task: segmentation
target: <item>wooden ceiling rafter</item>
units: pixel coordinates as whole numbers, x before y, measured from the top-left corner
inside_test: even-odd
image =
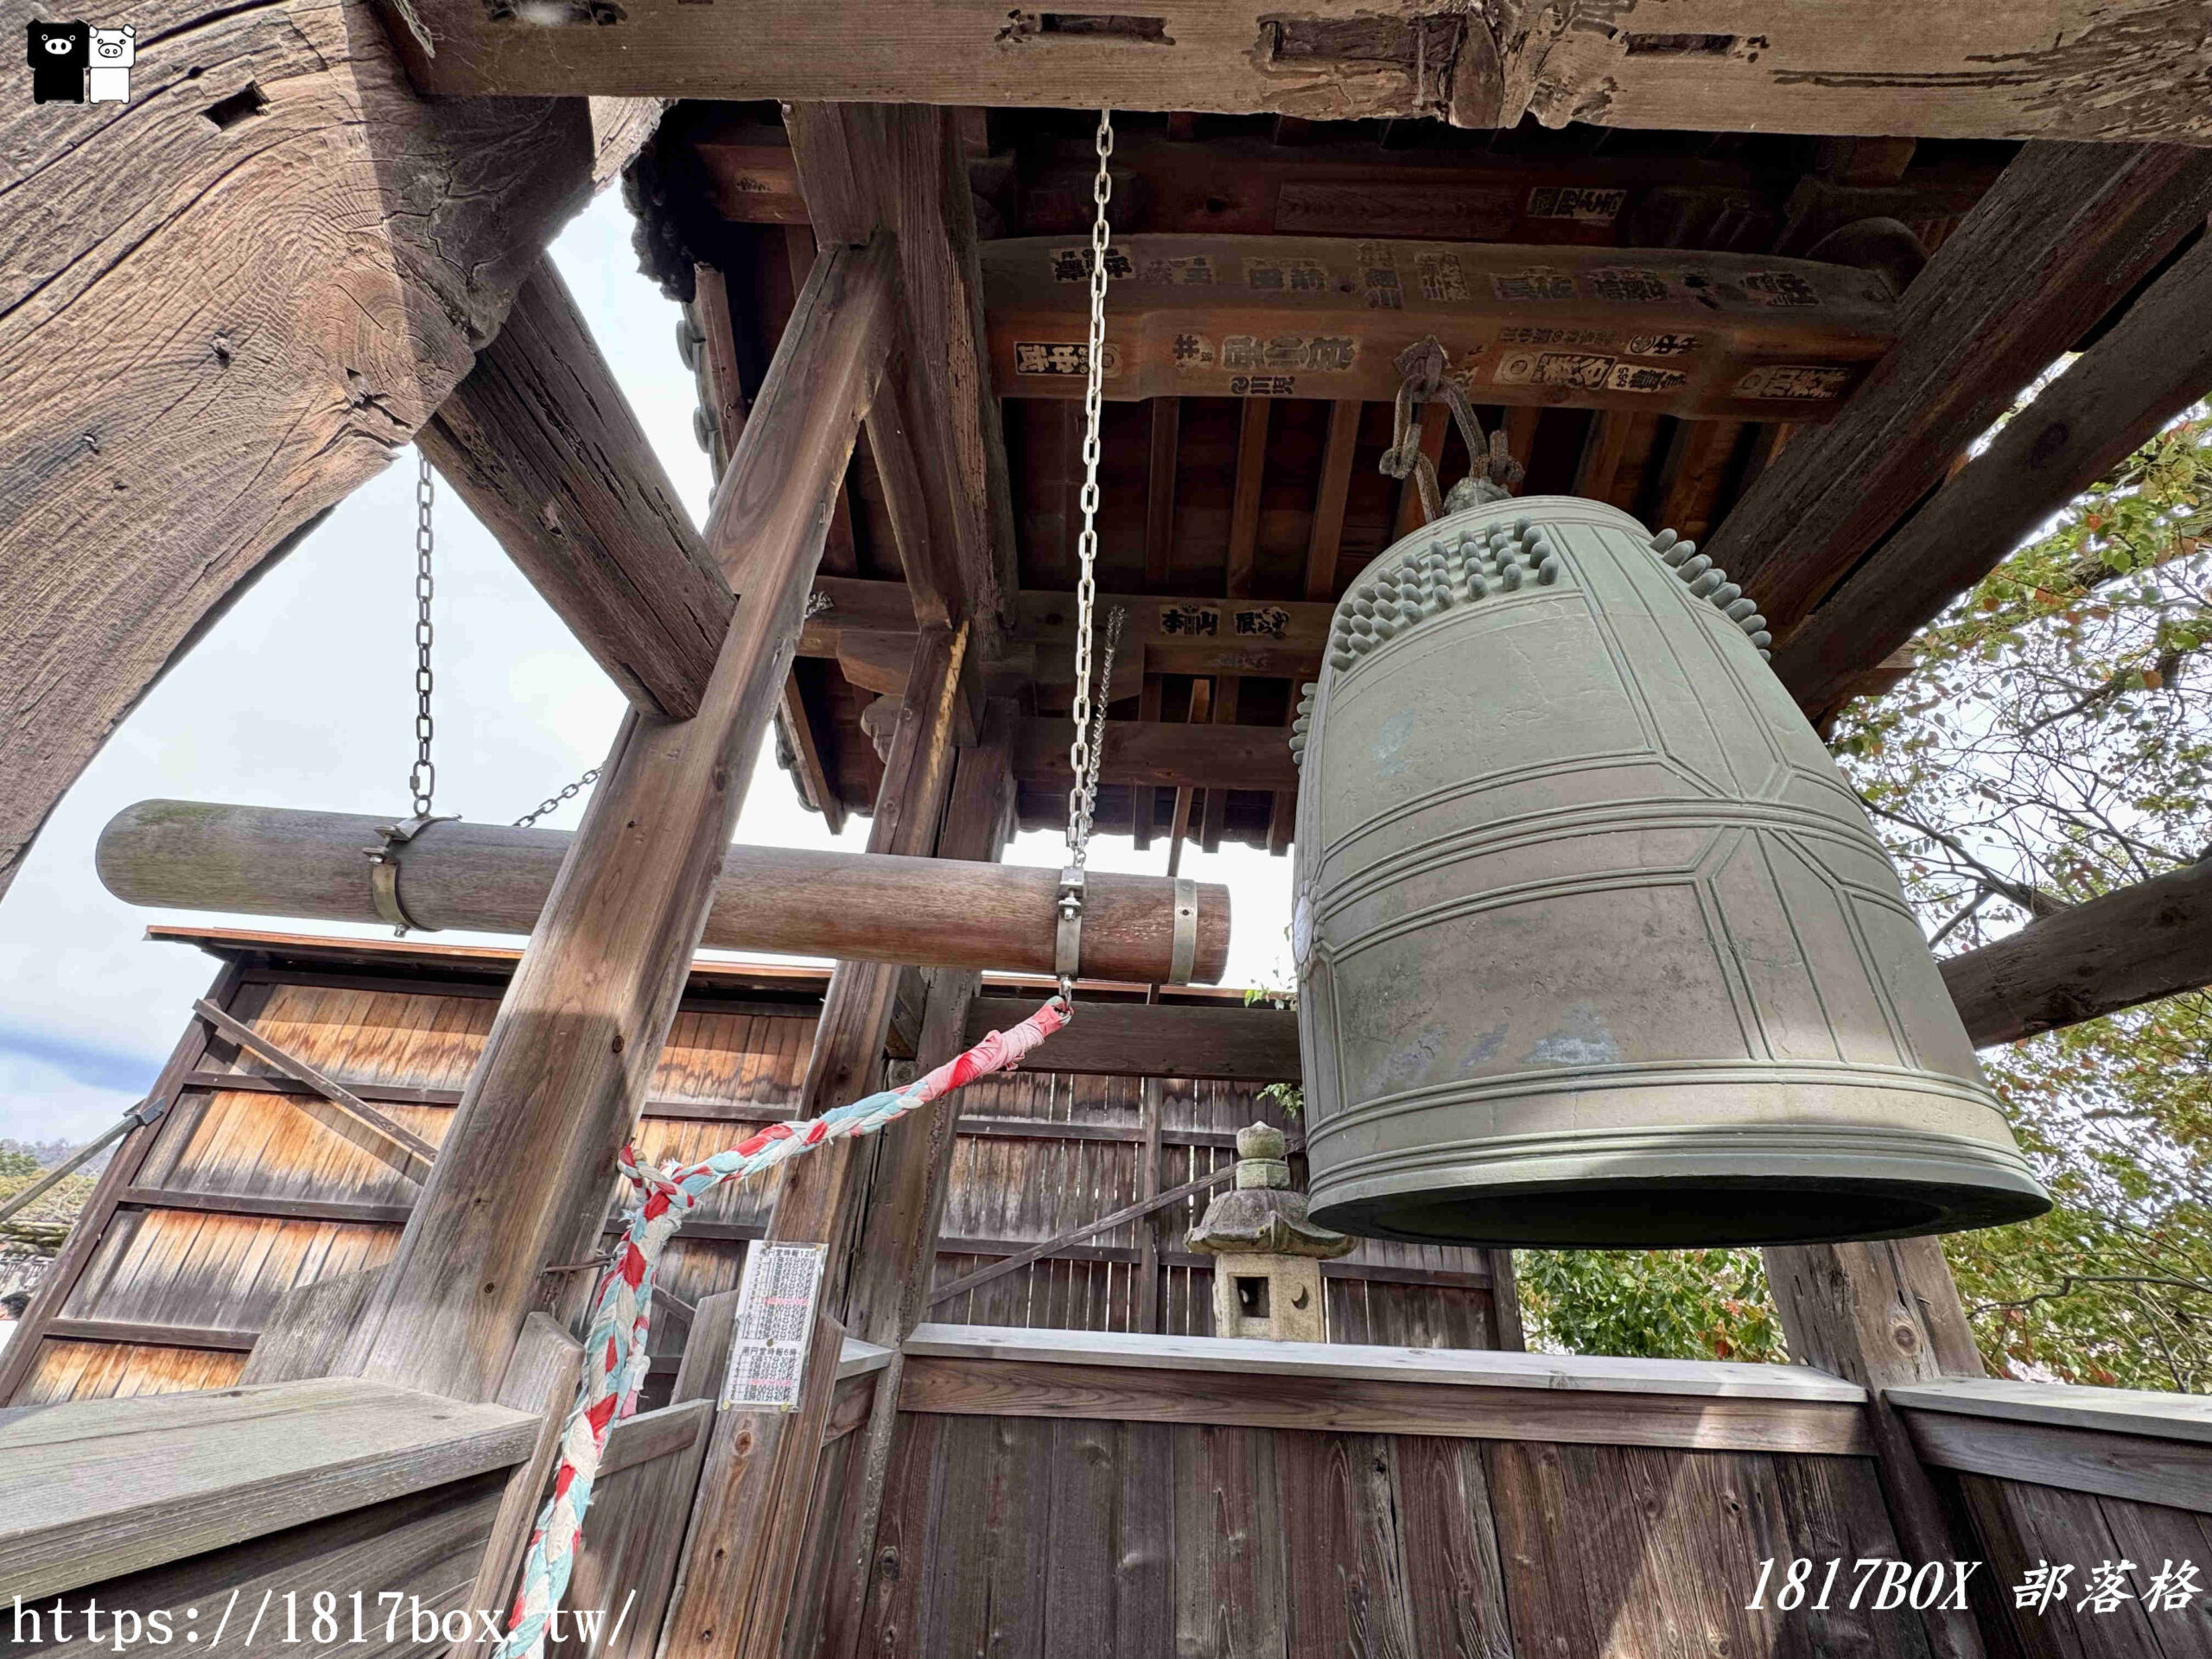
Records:
[[[1305,16],[1211,0],[1154,0],[1147,16],[1095,30],[1047,31],[1039,14],[1008,14],[999,0],[948,0],[923,10],[874,0],[776,3],[703,13],[677,0],[639,0],[533,27],[473,0],[417,0],[391,30],[417,90],[433,95],[858,99],[991,107],[1211,110],[1279,115],[1297,122],[1439,117],[1462,129],[1513,129],[1529,115],[1553,128],[1583,120],[1610,129],[1698,130],[1717,108],[1751,131],[2208,143],[2212,122],[2201,95],[2202,20],[2194,8],[2154,0],[2113,0],[2089,24],[2064,0],[2026,0],[2010,7],[1930,10],[1898,0],[1834,0],[1816,8],[1719,3],[1707,8],[1694,33],[1662,0],[1618,0],[1598,17],[1470,11],[1415,17],[1334,7]],[[2124,75],[2126,97],[2086,95]]]
[[[1900,341],[1833,423],[1790,443],[1730,513],[1706,550],[1760,605],[1781,640],[1942,480],[1947,468],[2047,366],[2079,340],[2205,218],[2212,201],[2212,152],[2177,148],[2034,144],[2025,149],[1907,291],[1899,308]]]
[[[998,653],[1001,614],[1017,588],[1006,461],[982,351],[982,307],[974,214],[956,118],[939,106],[845,104],[787,105],[785,122],[817,238],[860,243],[880,230],[893,233],[899,265],[902,350],[898,378],[869,420],[872,446],[877,426],[910,435],[927,530],[918,562],[905,566],[920,623],[973,623],[976,650],[987,658]]]
[[[1961,593],[1995,569],[2026,537],[2212,388],[2212,237],[2200,237],[2085,353],[1991,440],[1988,448],[1955,473],[1820,605],[1774,655],[1774,671],[1808,713],[1826,715],[1858,691],[1866,673],[1901,652]]]
[[[724,272],[702,264],[696,268],[691,316],[697,331],[701,391],[706,410],[709,457],[717,480],[734,454],[750,411],[741,374],[738,327]],[[789,755],[801,802],[820,813],[830,835],[842,833],[848,810],[824,755],[835,740],[834,730],[806,693],[804,680],[810,671],[795,658],[773,714],[782,753]],[[841,481],[821,563],[824,571],[848,575],[857,569],[844,483]],[[815,257],[812,232],[799,226],[785,230],[778,238],[794,282],[791,296],[795,299]],[[779,340],[790,313],[786,305],[774,324],[774,336]],[[798,264],[804,245],[805,264]]]
[[[1226,597],[1233,601],[1251,595],[1273,404],[1269,398],[1247,398],[1241,410],[1224,585]],[[1225,786],[1207,789],[1199,836],[1202,851],[1217,853],[1227,819],[1228,791]],[[1217,675],[1211,695],[1211,720],[1217,724],[1238,724],[1239,675]]]

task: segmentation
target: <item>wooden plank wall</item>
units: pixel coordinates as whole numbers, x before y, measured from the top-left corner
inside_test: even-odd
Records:
[[[1989,1563],[1981,1618],[2008,1628],[2024,1659],[2195,1659],[2212,1651],[2212,1598],[2203,1589],[2212,1579],[2212,1514],[1983,1474],[1955,1474],[1956,1491]],[[2063,1591],[2044,1609],[2019,1608],[2012,1592],[2033,1569],[2053,1562],[2071,1567]],[[2194,1564],[2198,1592],[2178,1607],[2150,1609],[2143,1603],[2157,1573],[2183,1563]],[[2086,1605],[2099,1565],[2131,1563],[2123,1580],[2130,1593],[2101,1610]]]
[[[1916,1614],[1750,1611],[1760,1560],[1896,1555],[1873,1466],[1862,1459],[1052,1418],[908,1413],[893,1456],[861,1651],[871,1655],[968,1653],[1023,1656],[1467,1656],[1471,1659],[1622,1659],[1649,1655],[1918,1656],[1928,1652]]]
[[[92,1205],[52,1319],[25,1327],[8,1357],[21,1376],[0,1400],[16,1403],[228,1386],[281,1295],[300,1284],[381,1265],[394,1249],[416,1187],[410,1178],[342,1131],[346,1122],[268,1063],[195,1038],[186,1042],[175,1107],[117,1159],[124,1176]],[[960,1141],[939,1281],[1081,1224],[1136,1196],[1142,1162],[1141,1085],[1135,1080],[1039,1073],[990,1081],[963,1100],[963,1117],[992,1120]],[[289,968],[245,969],[218,1003],[436,1146],[490,1028],[499,985],[489,976],[416,980]],[[698,1160],[793,1109],[815,1025],[808,1007],[695,988],[662,1055],[637,1147],[656,1162]],[[1342,1340],[1439,1346],[1493,1346],[1481,1254],[1375,1244],[1349,1260],[1393,1281],[1370,1282],[1339,1263],[1329,1293]],[[1135,1330],[1135,1229],[1126,1228],[1032,1267],[931,1313],[938,1321]],[[772,1181],[723,1187],[708,1198],[669,1251],[662,1285],[685,1303],[736,1287],[747,1239],[758,1236],[775,1192]],[[1164,1093],[1160,1191],[1229,1162],[1236,1128],[1271,1113],[1249,1088],[1170,1081]],[[1211,1333],[1210,1264],[1179,1251],[1195,1211],[1159,1217],[1162,1327],[1175,1333]],[[681,1319],[656,1319],[647,1405],[664,1402],[687,1331]]]
[[[1160,1157],[1156,1182],[1145,1179],[1144,1090],[1141,1080],[1033,1071],[981,1080],[964,1093],[963,1121],[988,1122],[990,1133],[963,1135],[957,1148],[936,1277],[942,1286],[1032,1244],[1058,1236],[1095,1217],[1211,1173],[1235,1162],[1234,1132],[1258,1120],[1289,1128],[1296,1125],[1254,1084],[1168,1078],[1160,1091]],[[1212,1336],[1211,1262],[1182,1249],[1183,1237],[1201,1217],[1208,1194],[1197,1196],[933,1306],[928,1317],[938,1322]],[[1324,1270],[1332,1340],[1422,1347],[1497,1347],[1484,1251],[1369,1240]],[[1136,1281],[1147,1227],[1160,1264],[1157,1323],[1147,1327]]]

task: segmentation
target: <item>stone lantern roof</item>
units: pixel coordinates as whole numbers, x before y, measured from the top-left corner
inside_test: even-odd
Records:
[[[1185,1242],[1192,1251],[1216,1255],[1274,1255],[1324,1259],[1339,1257],[1356,1247],[1356,1239],[1317,1225],[1307,1218],[1307,1197],[1291,1185],[1285,1137],[1280,1130],[1261,1122],[1237,1131],[1236,1147],[1239,1155],[1235,1187],[1215,1197]]]

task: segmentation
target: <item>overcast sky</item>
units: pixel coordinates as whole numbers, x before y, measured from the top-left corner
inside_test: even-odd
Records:
[[[88,1140],[148,1090],[218,964],[193,948],[143,941],[149,922],[227,925],[377,936],[387,929],[132,908],[106,894],[92,868],[99,830],[118,809],[150,796],[404,816],[412,746],[414,452],[408,450],[259,582],[130,717],[59,806],[0,911],[0,1137]],[[436,508],[436,809],[478,821],[510,821],[602,759],[621,712],[620,696],[455,498],[441,490]],[[710,474],[691,434],[694,384],[674,349],[677,308],[638,273],[620,193],[607,191],[555,244],[555,257],[696,522],[702,519]],[[1183,873],[1232,886],[1236,929],[1227,982],[1287,984],[1287,861],[1237,848],[1210,858],[1189,849]],[[864,848],[865,819],[833,841],[764,748],[737,835],[750,843]],[[1140,855],[1125,836],[1094,846],[1096,868],[1164,872],[1165,842]],[[1057,866],[1058,836],[1033,833],[1014,843],[1012,861]],[[543,822],[574,828],[582,802]]]

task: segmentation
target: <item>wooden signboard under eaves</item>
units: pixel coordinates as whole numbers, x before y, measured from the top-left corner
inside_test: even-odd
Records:
[[[280,1296],[295,1287],[382,1263],[393,1251],[416,1189],[404,1160],[270,1063],[238,1051],[194,1019],[158,1086],[175,1103],[164,1121],[124,1142],[25,1325],[0,1359],[0,1405],[221,1387],[233,1382]],[[1286,1119],[1255,1084],[1028,1071],[974,1085],[959,1098],[962,1123],[935,1273],[941,1286],[1230,1163],[1238,1126]],[[204,946],[226,961],[210,999],[433,1146],[439,1142],[481,1047],[515,953],[461,947],[163,928],[156,935]],[[662,1162],[702,1158],[794,1109],[826,975],[820,969],[701,962],[663,1054],[638,1144],[645,1157]],[[934,1306],[926,1317],[941,1323],[1211,1335],[1211,1262],[1182,1248],[1204,1196],[1097,1234]],[[1331,1331],[1338,1341],[1459,1349],[1498,1346],[1484,1252],[1370,1243],[1328,1269]],[[664,1284],[682,1304],[736,1287],[746,1249],[770,1212],[772,1184],[721,1189],[687,1224],[669,1254]],[[667,1390],[688,1332],[681,1309],[664,1306],[654,1324],[649,1403]],[[1236,993],[1168,993],[1233,1005]]]

